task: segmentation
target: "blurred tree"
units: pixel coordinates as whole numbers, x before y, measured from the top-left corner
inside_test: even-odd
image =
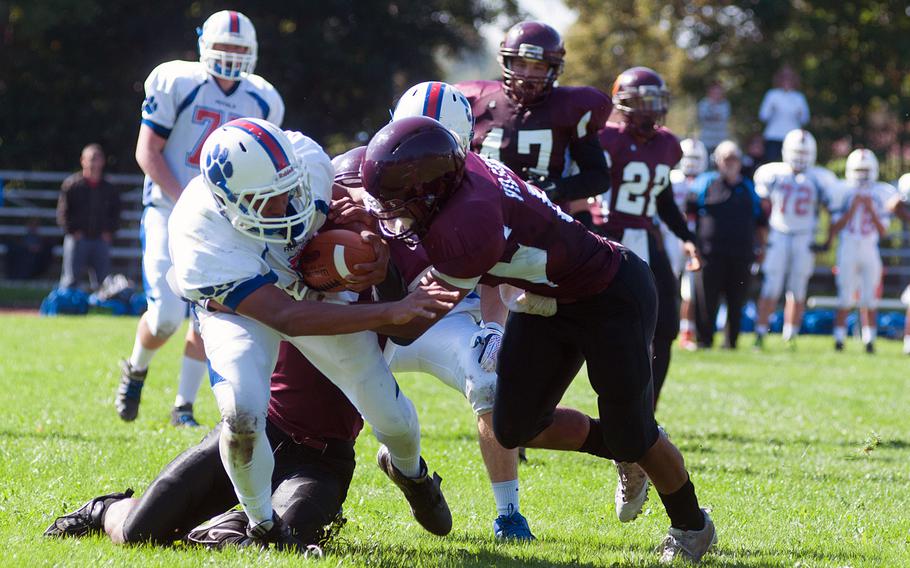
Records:
[[[0,168],[66,170],[72,168],[80,150],[87,141],[98,141],[106,147],[112,171],[137,171],[133,157],[145,76],[159,63],[172,59],[197,60],[196,29],[208,15],[226,6],[213,0],[144,2],[121,0],[15,0],[0,4]],[[247,14],[256,26],[260,49],[257,72],[278,87],[288,108],[284,126],[307,132],[332,151],[341,151],[386,123],[394,97],[411,83],[439,77],[439,60],[483,44],[477,27],[503,13],[517,14],[516,0],[420,0],[287,2],[282,0],[238,0],[230,6]]]
[[[762,127],[757,119],[758,106],[766,90],[771,87],[773,73],[786,62],[798,71],[813,117],[809,128],[817,135],[821,157],[826,159],[834,142],[845,137],[875,150],[884,160],[885,175],[894,175],[902,166],[899,158],[909,151],[910,81],[906,61],[910,48],[910,11],[906,2],[894,0],[850,0],[838,2],[815,0],[724,0],[618,1],[566,0],[568,5],[579,12],[579,18],[568,34],[567,80],[608,87],[619,70],[630,65],[648,65],[663,73],[675,94],[699,99],[710,82],[719,78],[726,86],[733,109],[735,128],[741,139]]]

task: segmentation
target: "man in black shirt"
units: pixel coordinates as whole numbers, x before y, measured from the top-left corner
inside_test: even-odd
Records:
[[[60,284],[61,288],[76,286],[86,270],[90,267],[93,274],[92,287],[97,288],[110,271],[110,246],[119,223],[120,211],[120,200],[118,191],[103,178],[105,156],[99,144],[89,144],[83,149],[80,162],[83,170],[70,176],[63,182],[57,208],[57,221],[65,233],[63,255],[63,266]]]
[[[696,336],[699,349],[712,347],[720,295],[724,295],[727,305],[727,321],[724,348],[735,348],[740,326],[742,311],[751,278],[751,268],[757,254],[761,255],[767,230],[767,218],[752,182],[741,175],[741,153],[737,145],[731,141],[723,141],[716,149],[714,155],[717,171],[704,175],[696,182],[688,202],[688,210],[696,216],[696,244],[705,259],[702,271],[696,274],[695,284]]]

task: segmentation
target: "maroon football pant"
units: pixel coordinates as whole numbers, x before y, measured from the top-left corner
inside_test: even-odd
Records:
[[[557,313],[551,317],[514,313],[510,315],[499,356],[497,388],[493,412],[494,434],[504,447],[511,448],[524,445],[552,424],[555,409],[583,363],[587,363],[589,382],[596,393],[605,446],[617,461],[637,462],[658,439],[658,430],[654,415],[654,392],[652,379],[650,350],[657,318],[657,298],[653,276],[647,264],[633,254],[621,248],[622,259],[616,277],[605,291],[580,301],[559,304]]]

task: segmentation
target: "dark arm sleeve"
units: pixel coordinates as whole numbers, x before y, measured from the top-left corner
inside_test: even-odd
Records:
[[[62,185],[60,194],[58,200],[56,215],[58,224],[63,230],[66,235],[71,232],[71,221],[70,217],[71,211],[69,205],[69,200],[71,184],[69,180],[65,180]]]
[[[105,230],[111,233],[115,233],[120,224],[121,206],[122,208],[120,192],[112,185],[106,183],[108,194],[108,210],[104,222]]]
[[[610,189],[610,175],[604,154],[596,135],[589,135],[569,143],[569,154],[578,166],[580,171],[578,174],[564,178],[552,180],[555,185],[553,196],[558,201],[568,201],[587,198],[602,194]]]
[[[695,242],[695,235],[689,230],[684,215],[677,206],[674,200],[672,191],[667,188],[658,195],[656,201],[657,211],[661,220],[671,231],[675,235],[683,241]]]

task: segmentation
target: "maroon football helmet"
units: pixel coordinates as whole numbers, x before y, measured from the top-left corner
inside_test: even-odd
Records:
[[[361,187],[360,170],[361,164],[366,151],[367,146],[359,146],[339,155],[332,159],[332,163],[334,170],[334,182],[345,187]]]
[[[384,236],[414,244],[428,231],[432,220],[447,199],[460,186],[465,170],[465,153],[459,141],[445,126],[430,117],[418,116],[396,120],[383,127],[369,142],[361,167],[361,181],[369,196],[364,198],[367,208],[379,221]]]
[[[627,119],[627,123],[641,135],[647,137],[652,135],[657,125],[662,122],[668,110],[669,104],[669,91],[662,77],[652,69],[645,67],[633,67],[623,72],[616,78],[612,90],[612,100],[614,108],[624,115]]]
[[[536,21],[525,21],[517,24],[509,29],[500,45],[498,58],[503,72],[503,81],[506,93],[519,104],[526,106],[542,101],[552,88],[554,82],[563,70],[565,51],[562,39],[559,33],[549,25]],[[541,77],[532,76],[512,69],[517,58],[544,62],[549,66],[546,75]]]

